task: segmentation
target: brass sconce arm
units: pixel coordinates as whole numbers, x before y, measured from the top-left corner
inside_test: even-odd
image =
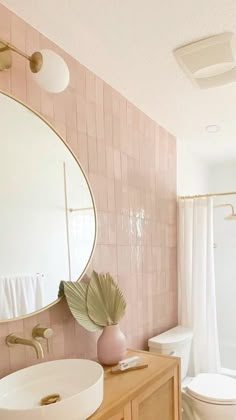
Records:
[[[30,55],[27,54],[7,41],[0,39],[0,71],[2,71],[10,69],[12,65],[12,52],[16,53],[26,59],[29,63],[30,70],[33,74],[32,76],[39,86],[49,92],[53,93],[57,93],[61,92],[66,89],[69,83],[70,75],[68,67],[62,57],[61,57],[53,51],[48,49],[42,49],[41,51],[37,51]]]
[[[30,68],[33,73],[35,73],[39,72],[42,66],[43,62],[43,58],[41,53],[40,52],[36,52],[31,55],[32,56],[28,55],[10,43],[0,39],[0,53],[5,53],[5,57],[10,61],[10,66],[8,65],[6,69],[10,67],[11,67],[11,64],[10,51],[14,51],[16,53],[20,55],[28,60],[30,64]]]

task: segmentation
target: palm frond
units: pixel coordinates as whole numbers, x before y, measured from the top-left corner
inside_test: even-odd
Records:
[[[114,280],[109,273],[105,274],[99,274],[93,271],[92,277],[89,284],[87,292],[87,308],[90,319],[96,324],[102,327],[109,325],[117,324],[123,316],[125,312],[126,307],[126,303],[123,295],[117,284]]]
[[[82,326],[89,331],[96,331],[102,328],[93,321],[89,316],[87,308],[86,299],[87,301],[88,284],[82,281],[80,282],[63,282],[63,287],[68,306],[72,314],[78,323]]]

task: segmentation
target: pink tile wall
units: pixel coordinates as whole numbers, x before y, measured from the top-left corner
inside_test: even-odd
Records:
[[[0,37],[10,41],[29,54],[43,47],[51,48],[62,55],[69,65],[71,76],[70,86],[65,92],[55,95],[48,94],[39,89],[32,79],[25,60],[14,54],[12,70],[0,73],[0,89],[10,93],[26,103],[46,117],[64,137],[78,157],[87,174],[94,192],[98,213],[99,229],[97,246],[90,268],[99,271],[110,271],[118,280],[125,294],[128,304],[127,314],[122,322],[122,327],[127,336],[129,346],[135,348],[147,348],[147,338],[177,324],[176,244],[176,145],[175,138],[149,118],[103,81],[7,9],[0,4]],[[40,323],[50,326],[54,329],[54,336],[50,343],[50,353],[46,355],[47,360],[69,357],[84,357],[93,358],[96,354],[96,335],[88,333],[74,321],[64,301],[38,315],[20,321],[0,324],[0,376],[37,362],[33,350],[23,346],[8,348],[5,344],[5,337],[10,332],[14,332],[22,336],[29,337],[33,326]]]

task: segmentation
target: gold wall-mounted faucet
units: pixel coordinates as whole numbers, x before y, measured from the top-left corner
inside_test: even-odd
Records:
[[[40,324],[39,324],[35,326],[32,331],[32,335],[34,339],[40,339],[42,338],[47,339],[51,338],[53,334],[53,330],[50,328],[41,326]]]
[[[39,342],[43,340],[46,340],[47,346],[47,351],[49,354],[49,340],[53,335],[53,329],[48,327],[43,326],[39,324],[35,326],[32,331],[32,335],[33,339]]]
[[[11,334],[6,337],[6,343],[9,347],[17,345],[24,345],[32,347],[35,349],[36,355],[38,359],[43,358],[44,358],[44,354],[43,349],[40,343],[37,341],[33,339],[27,339],[19,337],[14,334]]]

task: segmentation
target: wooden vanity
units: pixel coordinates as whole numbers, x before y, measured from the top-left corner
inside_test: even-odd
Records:
[[[181,414],[180,369],[180,362],[178,358],[158,355],[152,353],[140,351],[131,351],[127,356],[140,356],[140,364],[148,364],[148,368],[116,374],[111,373],[111,368],[105,368],[104,399],[101,407],[88,419],[93,420],[181,420]]]

